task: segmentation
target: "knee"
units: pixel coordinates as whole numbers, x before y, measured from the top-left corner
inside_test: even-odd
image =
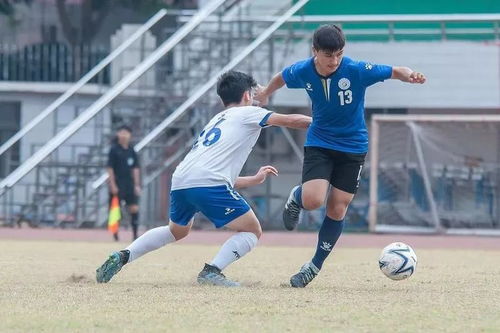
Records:
[[[174,230],[176,231],[171,230],[172,234],[174,237],[176,241],[180,240],[184,238],[188,235],[189,231],[179,230]]]
[[[137,214],[139,210],[139,207],[137,205],[133,205],[129,207],[129,213],[133,214]]]
[[[327,207],[327,216],[335,220],[340,220],[344,219],[345,216],[348,208],[348,204],[340,203],[338,203]]]
[[[260,238],[262,235],[262,229],[260,225],[261,224],[259,224],[252,233],[258,238],[256,239],[260,239]]]
[[[320,208],[323,204],[324,202],[324,198],[317,196],[307,196],[309,197],[304,197],[302,198],[302,202],[304,209],[308,210],[312,210]]]
[[[256,236],[257,240],[262,236],[262,229],[260,225],[260,223],[256,223],[249,226],[235,230],[238,232],[241,232],[250,233]]]
[[[174,223],[169,223],[170,231],[174,237],[176,241],[180,240],[186,237],[189,233],[190,229],[185,227],[178,226]]]

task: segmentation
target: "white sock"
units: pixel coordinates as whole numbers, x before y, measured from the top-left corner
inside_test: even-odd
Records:
[[[245,255],[253,249],[256,245],[258,240],[255,234],[250,232],[239,232],[228,239],[222,246],[218,253],[209,265],[215,266],[222,270],[232,263]]]
[[[155,250],[168,244],[177,241],[173,235],[170,230],[169,226],[163,226],[161,227],[153,228],[142,235],[126,248],[126,249],[130,251],[129,262],[131,262],[147,253]]]

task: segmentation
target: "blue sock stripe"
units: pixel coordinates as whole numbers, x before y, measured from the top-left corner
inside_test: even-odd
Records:
[[[318,242],[316,252],[312,260],[313,264],[319,269],[321,269],[324,261],[332,251],[342,232],[344,225],[344,220],[333,220],[326,215],[318,234]]]

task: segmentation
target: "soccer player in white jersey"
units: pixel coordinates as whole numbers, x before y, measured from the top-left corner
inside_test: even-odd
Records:
[[[262,128],[270,125],[307,129],[311,122],[311,117],[297,114],[283,115],[253,105],[253,92],[258,85],[250,75],[230,70],[219,78],[216,91],[226,108],[218,114],[207,124],[194,143],[192,149],[178,166],[172,177],[170,216],[170,225],[151,229],[136,240],[124,250],[114,252],[96,272],[96,278],[99,283],[108,282],[125,265],[147,253],[186,237],[190,231],[195,213],[201,212],[218,228],[224,227],[236,231],[223,245],[211,262],[205,266],[198,276],[198,283],[203,284],[230,286],[238,286],[239,284],[226,278],[222,272],[226,267],[252,250],[256,245],[262,233],[260,223],[251,208],[235,189],[249,187],[263,183],[268,175],[278,175],[277,170],[271,166],[264,166],[253,176],[242,177],[238,176],[260,134]]]

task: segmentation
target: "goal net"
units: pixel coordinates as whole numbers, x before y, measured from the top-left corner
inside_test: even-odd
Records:
[[[500,235],[500,194],[498,186],[500,179],[500,115],[374,115],[371,122],[370,173],[369,226],[372,232],[441,232],[459,234],[469,234]]]

